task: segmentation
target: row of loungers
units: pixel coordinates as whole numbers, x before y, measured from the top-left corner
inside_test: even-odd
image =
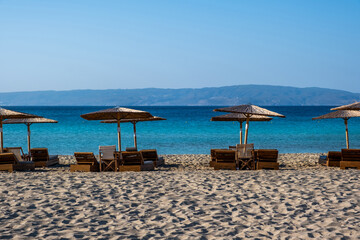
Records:
[[[210,166],[217,170],[223,169],[234,170],[238,170],[236,169],[243,170],[268,169],[279,170],[279,163],[277,162],[278,156],[278,150],[274,149],[265,149],[251,150],[249,154],[245,157],[237,156],[238,151],[229,149],[211,149],[211,157]]]
[[[95,156],[92,152],[78,152],[74,153],[77,163],[78,164],[70,165],[70,172],[83,171],[83,172],[112,171],[116,172],[119,171],[147,171],[154,170],[154,168],[164,164],[164,159],[158,156],[157,151],[154,149],[148,150],[134,151],[129,151],[117,152],[115,146],[101,146],[99,150],[99,162]]]
[[[330,167],[339,167],[342,169],[353,168],[360,169],[360,149],[342,149],[340,153],[340,151],[330,151],[328,152],[326,165]]]
[[[0,153],[0,171],[5,171],[12,172],[15,170],[20,171],[33,170],[37,167],[45,167],[54,165],[58,164],[58,155],[50,156],[47,148],[34,148],[30,150],[30,155],[24,154],[21,147],[10,147],[4,149],[3,153]]]

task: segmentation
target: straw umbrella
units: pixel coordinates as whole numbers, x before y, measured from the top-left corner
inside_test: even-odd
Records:
[[[134,134],[134,145],[137,150],[137,140],[136,129],[136,125],[138,122],[147,121],[152,121],[167,120],[164,118],[159,117],[155,116],[151,116],[153,117],[145,118],[127,119],[120,120],[120,123],[131,122],[133,124]],[[117,123],[117,121],[115,120],[103,120],[105,121],[101,121],[101,123]]]
[[[245,137],[244,144],[247,144],[248,135],[248,131],[250,118],[251,117],[255,115],[266,116],[280,117],[284,118],[285,116],[275,112],[253,105],[238,105],[240,106],[224,107],[226,108],[215,109],[214,111],[224,112],[237,113],[241,113],[245,115],[246,117]]]
[[[346,145],[348,150],[349,148],[349,144],[348,125],[348,119],[350,119],[352,117],[360,117],[360,111],[348,110],[337,110],[339,111],[331,112],[329,113],[318,117],[312,118],[313,120],[324,119],[340,118],[344,119],[344,120],[346,131],[345,130],[346,136]]]
[[[149,112],[132,109],[120,107],[116,107],[114,108],[106,109],[81,115],[81,117],[87,120],[116,120],[117,124],[118,140],[118,146],[120,152],[121,150],[121,138],[120,121],[123,119],[147,118],[152,117],[152,116]]]
[[[0,107],[0,143],[1,141],[0,148],[0,152],[4,151],[3,150],[3,121],[6,119],[25,118],[33,118],[37,116],[29,114],[14,111],[3,108]]]
[[[2,123],[7,124],[19,124],[23,123],[23,124],[27,125],[27,129],[28,137],[27,135],[28,145],[28,152],[30,155],[30,148],[31,150],[30,143],[30,133],[31,135],[30,126],[34,123],[57,123],[57,121],[55,120],[50,119],[37,116],[36,118],[32,118],[10,119],[6,120]]]
[[[360,110],[360,102],[356,102],[351,104],[341,106],[339,107],[333,108],[330,110]]]
[[[247,117],[246,118],[245,114],[237,113],[231,113],[227,114],[214,117],[211,118],[211,121],[238,121],[240,125],[240,144],[242,144],[243,140],[242,123],[246,121]],[[254,115],[251,117],[250,117],[249,121],[269,121],[273,119],[271,118],[266,116]]]

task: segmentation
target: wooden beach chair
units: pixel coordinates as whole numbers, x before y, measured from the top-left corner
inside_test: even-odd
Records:
[[[57,155],[53,155],[49,156],[48,149],[46,148],[31,148],[30,151],[31,160],[35,163],[35,167],[47,167],[55,165],[59,163],[59,160]]]
[[[340,151],[329,151],[327,155],[326,166],[331,167],[340,167],[341,158],[342,154]]]
[[[255,168],[255,161],[253,156],[254,144],[237,144],[236,147],[236,155],[239,166],[239,170],[254,170]]]
[[[154,170],[154,165],[153,161],[144,161],[141,152],[127,151],[121,153],[122,155],[122,163],[119,168],[119,171],[147,171]]]
[[[92,152],[75,152],[74,155],[76,159],[77,163],[77,164],[70,165],[70,172],[99,172],[99,164],[96,158]]]
[[[216,149],[214,155],[215,153],[215,158],[214,169],[217,170],[224,169],[231,170],[235,170],[237,169],[236,152],[237,151],[231,150],[224,150]]]
[[[114,145],[110,145],[112,146],[100,146],[99,149],[100,167],[100,171],[118,171],[119,161],[121,157],[121,154],[116,154],[116,146]]]
[[[342,149],[341,152],[341,157],[340,168],[342,169],[353,168],[360,169],[360,149]]]
[[[18,160],[19,161],[29,161],[30,159],[29,155],[25,154],[24,153],[22,147],[6,147],[5,149],[4,147],[4,152],[9,152],[14,153],[16,157]]]
[[[0,156],[0,171],[5,171],[12,172],[15,170],[20,170],[18,171],[25,170],[33,170],[35,169],[35,165],[34,162],[30,161],[18,161],[18,160],[14,153],[1,153]]]
[[[253,153],[256,164],[256,169],[258,170],[265,169],[269,169],[278,170],[279,168],[279,163],[277,162],[278,158],[278,150],[274,149],[257,149],[259,150],[254,150]]]
[[[157,151],[156,149],[148,149],[146,150],[141,150],[140,152],[144,161],[144,162],[149,161],[153,161],[155,167],[156,167],[160,166],[164,164],[164,158],[158,156]]]

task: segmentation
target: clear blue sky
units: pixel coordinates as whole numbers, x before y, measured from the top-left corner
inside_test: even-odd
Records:
[[[246,84],[264,84],[303,87],[323,87],[360,92],[360,0],[307,0],[262,1],[258,0],[241,1],[219,0],[215,1],[207,0],[175,1],[165,0],[91,1],[70,0],[50,1],[0,0],[0,92],[43,90],[142,88],[150,87],[173,88],[192,88]]]

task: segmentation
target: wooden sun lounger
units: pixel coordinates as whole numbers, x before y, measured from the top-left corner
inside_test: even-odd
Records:
[[[35,169],[35,165],[33,162],[29,161],[18,161],[14,153],[1,153],[0,156],[0,171],[5,171],[12,172],[15,170],[20,170],[18,171],[25,170],[33,170]]]
[[[215,152],[219,150],[229,150],[227,149],[211,149],[210,152],[210,161],[209,163],[210,167],[214,167],[216,162]]]
[[[360,169],[360,149],[342,149],[341,152],[341,157],[340,168],[342,169],[353,168]]]
[[[269,169],[278,170],[279,168],[279,163],[277,162],[278,156],[278,150],[274,149],[257,149],[259,150],[254,150],[253,153],[256,164],[256,168],[257,170],[264,169]]]
[[[35,163],[35,167],[47,167],[55,165],[59,163],[59,160],[57,155],[55,155],[49,156],[47,148],[31,148],[30,151],[31,160]]]
[[[26,154],[24,154],[22,147],[6,147],[5,149],[4,147],[4,152],[9,152],[14,153],[16,157],[18,160],[19,161],[29,161],[30,159],[30,157]]]
[[[70,172],[99,172],[99,163],[96,158],[92,152],[75,152],[74,155],[76,159],[77,163],[78,164],[70,165]]]
[[[341,154],[342,155],[340,151],[329,151],[327,155],[327,157],[326,166],[331,167],[340,167],[341,158]]]
[[[140,152],[144,161],[144,162],[149,161],[153,161],[155,167],[156,167],[160,166],[164,164],[164,159],[163,157],[159,157],[157,153],[156,149],[151,149],[147,150],[141,150]]]
[[[120,166],[119,167],[119,171],[147,171],[154,170],[154,165],[153,161],[144,161],[144,160],[141,153],[140,152],[136,152],[130,151],[132,152],[124,151],[126,152],[121,152],[122,158],[122,162]]]
[[[214,168],[215,170],[226,169],[231,170],[235,170],[237,169],[236,152],[237,151],[231,150],[215,150],[215,159]]]

